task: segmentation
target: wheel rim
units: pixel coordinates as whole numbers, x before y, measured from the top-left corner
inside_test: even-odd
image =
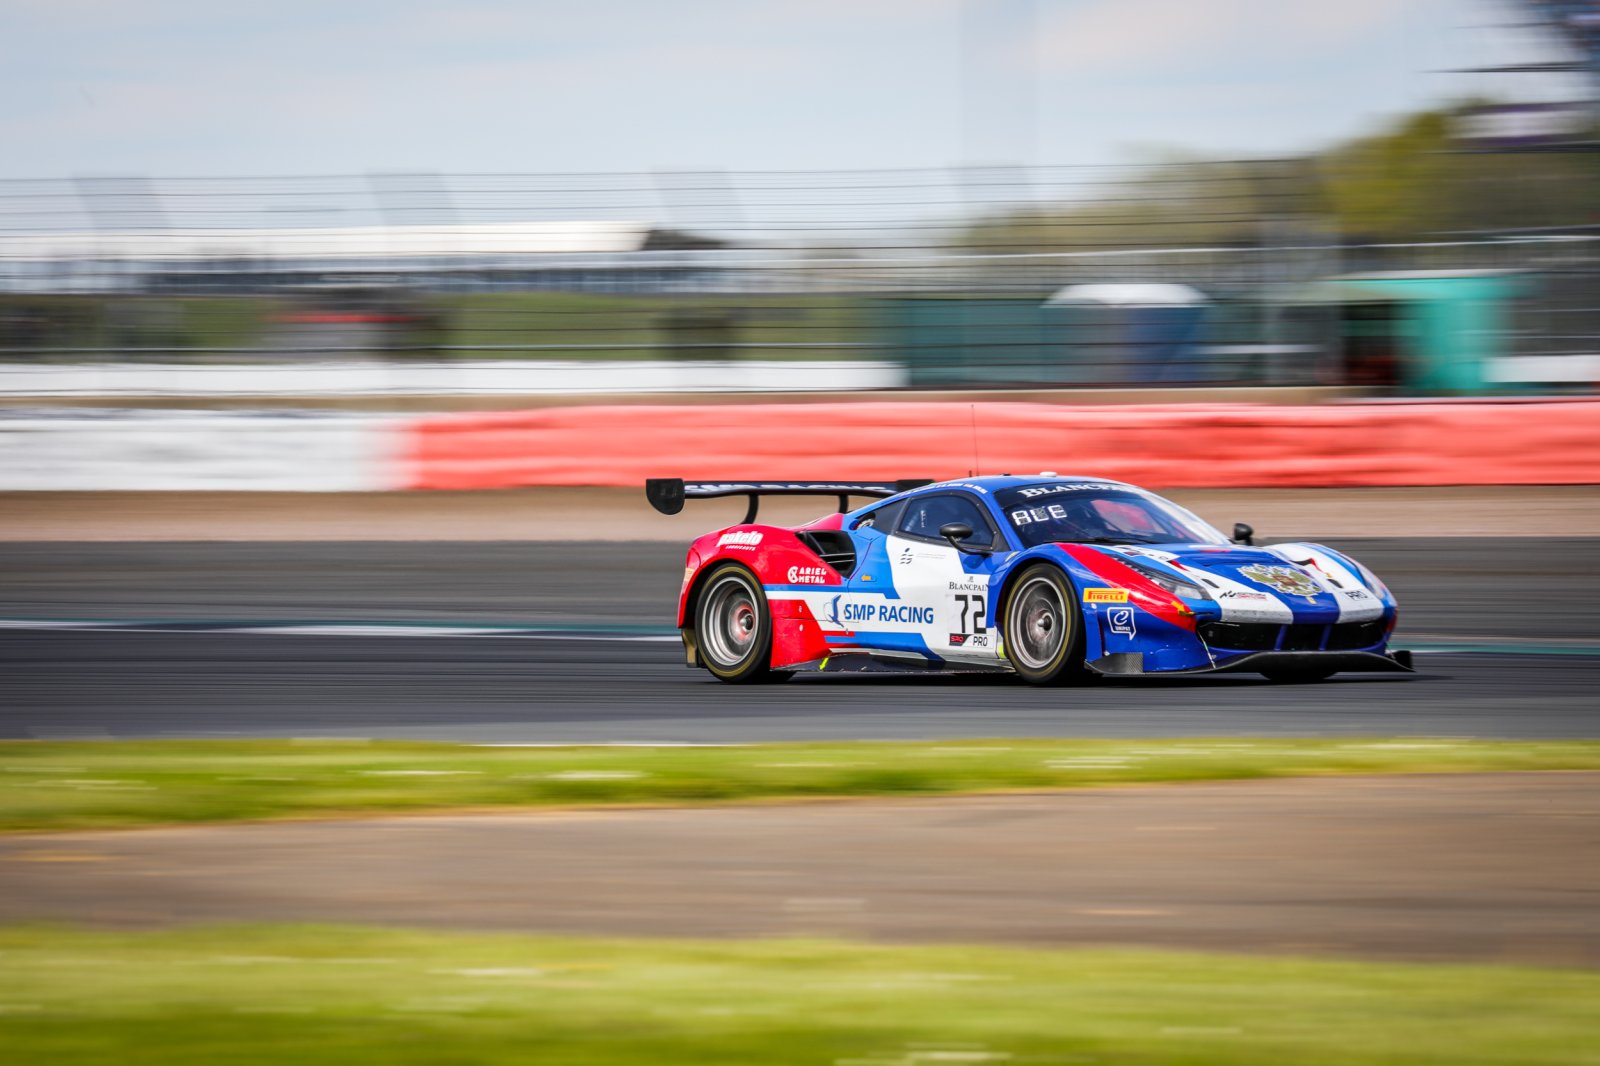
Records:
[[[727,575],[716,580],[706,593],[702,615],[701,641],[708,658],[723,668],[740,666],[752,652],[760,635],[760,614],[753,589],[745,579],[736,575]]]
[[[1027,580],[1017,592],[1012,606],[1013,632],[1011,654],[1024,666],[1037,670],[1046,668],[1055,661],[1068,637],[1070,624],[1060,590],[1049,578],[1041,576]]]

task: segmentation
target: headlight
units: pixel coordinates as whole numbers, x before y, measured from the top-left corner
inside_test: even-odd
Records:
[[[1198,584],[1166,574],[1127,559],[1121,560],[1148,579],[1173,595],[1185,598],[1207,600],[1211,598],[1208,592]]]

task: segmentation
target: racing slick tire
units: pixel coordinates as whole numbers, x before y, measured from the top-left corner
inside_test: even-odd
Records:
[[[1002,632],[1006,657],[1012,667],[1023,680],[1034,685],[1057,685],[1080,682],[1088,675],[1083,660],[1084,637],[1082,617],[1073,588],[1063,571],[1053,565],[1042,563],[1026,567],[1011,582],[1002,617]]]
[[[764,590],[753,573],[738,563],[726,562],[713,567],[707,575],[698,595],[695,614],[695,634],[701,663],[719,680],[730,683],[754,683],[787,679],[790,673],[770,670],[773,624]]]
[[[1329,678],[1338,671],[1334,668],[1301,668],[1268,669],[1260,671],[1261,675],[1270,682],[1282,684],[1299,684],[1320,682]]]

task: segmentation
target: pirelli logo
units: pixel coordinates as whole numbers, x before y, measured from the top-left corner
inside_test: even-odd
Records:
[[[1083,602],[1091,604],[1098,603],[1128,603],[1129,595],[1128,590],[1120,588],[1091,588],[1083,589]]]

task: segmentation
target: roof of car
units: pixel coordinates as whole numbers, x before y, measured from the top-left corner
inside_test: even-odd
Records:
[[[1051,472],[1044,472],[1035,474],[1013,474],[983,475],[951,479],[935,483],[913,491],[922,492],[934,489],[967,487],[983,489],[992,492],[1021,486],[1045,483],[1093,483],[1131,487],[1122,482],[1110,478],[1088,475],[1064,475]]]
[[[1096,483],[1137,490],[1137,486],[1107,478],[1088,475],[1067,475],[1044,473],[1016,475],[1007,473],[996,475],[977,475],[931,483],[896,495],[893,499],[903,499],[935,491],[964,488],[985,493],[992,493],[1012,488],[1043,483]],[[883,505],[883,500],[874,500],[850,513],[856,514],[874,509]]]

